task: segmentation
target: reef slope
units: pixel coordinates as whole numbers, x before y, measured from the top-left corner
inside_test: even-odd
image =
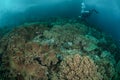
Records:
[[[57,20],[53,22],[50,22],[25,24],[18,27],[14,29],[3,37],[0,41],[0,60],[1,58],[0,65],[0,80],[115,80],[119,79],[119,74],[120,74],[117,70],[119,67],[119,63],[116,70],[116,66],[119,61],[120,60],[116,59],[116,55],[119,53],[119,49],[115,44],[110,37],[107,36],[102,32],[94,28],[78,22],[73,20],[74,21],[67,20],[69,21],[63,20]]]

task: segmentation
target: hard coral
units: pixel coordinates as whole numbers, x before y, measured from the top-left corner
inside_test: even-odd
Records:
[[[87,26],[78,22],[75,22],[69,23],[69,21],[65,21],[62,23],[56,24],[52,26],[50,23],[40,23],[24,24],[10,32],[9,34],[4,36],[0,41],[0,71],[0,79],[5,80],[114,80],[118,78],[119,72],[120,71],[116,72],[115,68],[116,62],[114,56],[116,56],[116,53],[119,53],[119,50],[115,44],[113,44],[109,38],[107,40],[103,33],[100,32],[93,28]],[[105,46],[109,45],[112,47],[107,47]],[[118,70],[119,65],[119,63],[117,68]],[[48,27],[51,26],[53,27]]]
[[[60,25],[54,25],[52,29],[50,31],[46,31],[42,34],[48,39],[54,39],[55,43],[58,45],[60,45],[64,43],[65,42],[73,42],[79,35],[83,35],[83,34],[87,33],[88,29],[87,31],[86,26],[82,25],[78,23],[74,24],[72,24],[66,23],[68,24]]]
[[[5,72],[6,72],[6,74],[5,78],[2,78],[8,80],[8,79],[17,80],[31,80],[42,79],[47,80],[47,68],[41,65],[40,66],[38,62],[33,60],[34,57],[39,56],[38,53],[39,53],[41,49],[39,45],[36,43],[28,42],[37,35],[40,35],[36,33],[39,32],[41,32],[41,35],[43,31],[48,29],[45,25],[44,27],[41,25],[37,25],[37,26],[33,24],[32,25],[26,26],[22,26],[14,30],[7,35],[8,36],[3,37],[1,41],[0,42],[1,46],[0,44],[2,50],[1,50],[2,52],[0,53],[4,53],[2,57],[2,63],[4,64],[2,64],[4,71]],[[4,73],[0,73],[1,75],[0,77],[3,77],[1,76],[5,75]],[[7,73],[6,71],[8,71],[8,73]]]
[[[74,54],[76,55],[70,55],[66,57],[65,58],[60,65],[59,69],[60,68],[59,76],[60,74],[60,80],[102,80],[103,78],[101,74],[97,71],[98,68],[92,60],[87,56],[83,56],[83,57],[78,54]]]

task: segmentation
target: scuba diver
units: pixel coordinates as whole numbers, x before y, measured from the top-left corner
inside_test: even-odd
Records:
[[[87,21],[85,20],[90,17],[94,12],[97,13],[99,12],[95,9],[88,10],[84,10],[86,9],[86,6],[84,2],[82,2],[81,5],[81,10],[79,18],[83,21]]]

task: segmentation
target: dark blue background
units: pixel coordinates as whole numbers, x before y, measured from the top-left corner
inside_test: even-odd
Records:
[[[26,22],[29,22],[38,21],[44,18],[44,19],[46,18],[58,16],[65,17],[78,17],[80,14],[80,5],[82,1],[84,1],[88,10],[94,8],[100,13],[98,14],[93,14],[88,20],[89,24],[95,25],[97,26],[107,33],[111,35],[114,39],[115,40],[119,43],[120,43],[120,1],[118,0],[13,0],[1,0],[0,3],[0,27],[6,27],[4,26],[13,27],[22,24]]]

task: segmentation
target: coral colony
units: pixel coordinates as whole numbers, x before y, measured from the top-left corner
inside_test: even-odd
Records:
[[[0,72],[0,80],[119,80],[120,78],[120,62],[117,58],[116,60],[117,53],[120,53],[118,48],[109,36],[107,36],[102,32],[93,27],[88,26],[76,20],[60,19],[53,21],[52,21],[48,23],[44,22],[30,23],[19,26],[3,36],[0,41],[0,53],[1,57]]]

